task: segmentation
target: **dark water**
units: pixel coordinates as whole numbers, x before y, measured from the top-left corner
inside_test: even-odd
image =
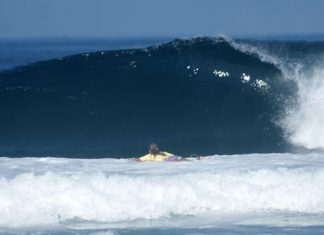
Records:
[[[68,55],[103,50],[138,48],[148,46],[170,40],[166,38],[151,38],[135,39],[129,38],[131,39],[49,39],[47,40],[43,39],[31,40],[33,39],[5,40],[0,40],[0,70],[10,69],[16,66],[27,65],[39,61],[60,58]]]
[[[164,148],[182,155],[283,152],[289,150],[291,146],[284,137],[284,130],[275,123],[292,97],[296,89],[293,83],[283,79],[282,71],[274,65],[260,60],[256,55],[238,50],[223,38],[197,38],[189,40],[177,40],[158,46],[154,46],[143,49],[120,50],[81,54],[37,63],[5,71],[0,74],[0,106],[1,112],[0,123],[0,155],[15,156],[42,156],[47,155],[69,157],[128,157],[143,153],[150,142],[157,142]],[[298,54],[309,47],[302,44],[294,43],[284,48]],[[272,46],[282,53],[281,44],[263,42],[265,46]],[[230,76],[220,77],[215,75],[215,70],[228,72]],[[243,74],[248,75],[251,79],[246,81]]]

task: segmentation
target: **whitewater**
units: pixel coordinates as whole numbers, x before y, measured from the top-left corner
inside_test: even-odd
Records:
[[[54,228],[93,229],[98,227],[114,229],[139,227],[152,228],[160,227],[193,228],[201,227],[216,228],[225,224],[264,225],[296,226],[323,225],[324,199],[324,157],[319,153],[298,154],[278,154],[220,155],[206,157],[201,160],[191,158],[189,162],[171,163],[150,162],[140,163],[125,159],[78,159],[56,158],[0,158],[0,228],[9,230],[47,227]],[[298,217],[297,221],[293,220],[293,215]]]
[[[284,130],[286,139],[296,146],[308,149],[324,149],[324,127],[322,123],[324,119],[324,56],[321,42],[275,42],[273,46],[263,42],[254,41],[236,42],[230,39],[227,39],[234,48],[248,54],[255,55],[261,60],[272,64],[279,68],[282,73],[282,80],[291,81],[296,85],[296,91],[293,97],[286,103],[281,115],[276,121],[280,127]]]

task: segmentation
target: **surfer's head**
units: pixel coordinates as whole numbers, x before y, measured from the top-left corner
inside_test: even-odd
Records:
[[[149,146],[149,153],[153,155],[157,155],[159,152],[159,148],[157,144],[153,143],[152,142]]]

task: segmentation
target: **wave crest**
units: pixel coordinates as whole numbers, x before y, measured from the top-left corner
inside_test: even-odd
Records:
[[[278,169],[261,169],[249,171],[240,170],[217,172],[204,172],[172,174],[164,173],[156,175],[122,175],[118,174],[106,175],[102,172],[73,174],[61,174],[53,172],[47,172],[43,174],[27,173],[18,175],[11,179],[2,177],[0,181],[0,226],[15,227],[58,225],[73,220],[103,223],[112,223],[146,219],[158,219],[176,216],[200,215],[206,213],[214,213],[218,214],[229,213],[272,212],[279,211],[309,213],[324,213],[323,191],[324,185],[323,180],[324,172],[321,168],[317,170],[277,168]]]

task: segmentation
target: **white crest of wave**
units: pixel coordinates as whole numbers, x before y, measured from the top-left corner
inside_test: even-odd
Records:
[[[274,155],[243,155],[239,156],[216,157],[210,160],[195,161],[184,163],[145,163],[119,162],[107,160],[67,160],[40,162],[34,159],[6,160],[0,167],[4,169],[9,165],[16,167],[9,170],[4,170],[0,177],[0,227],[16,227],[57,225],[71,220],[86,221],[92,221],[100,223],[115,223],[129,221],[167,218],[174,215],[183,216],[197,216],[206,213],[245,213],[281,211],[308,213],[324,213],[324,169],[322,160],[317,161],[308,156],[304,157],[289,155],[278,157]],[[318,164],[310,167],[308,164]],[[15,171],[14,176],[11,171]]]
[[[324,149],[324,122],[323,124],[324,116],[324,67],[322,68],[315,68],[311,73],[308,80],[302,79],[297,83],[299,88],[298,90],[297,105],[291,108],[283,121],[285,125],[288,130],[289,136],[290,141],[295,144],[311,149],[318,148]]]
[[[262,61],[271,63],[279,68],[283,74],[283,78],[296,83],[298,91],[295,98],[288,107],[283,108],[283,115],[278,123],[285,131],[288,141],[296,145],[311,149],[324,149],[324,68],[323,55],[316,57],[317,61],[313,59],[312,68],[304,65],[307,58],[299,59],[288,56],[288,50],[280,49],[273,51],[265,46],[253,45],[246,43],[239,43],[229,40],[229,41],[233,47],[243,52],[257,55]]]

